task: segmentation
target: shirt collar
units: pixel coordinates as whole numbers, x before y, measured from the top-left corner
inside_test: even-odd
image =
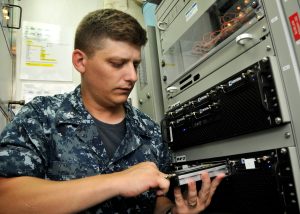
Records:
[[[80,85],[75,88],[75,90],[66,95],[66,96],[57,112],[56,116],[56,120],[58,124],[64,123],[75,124],[79,125],[80,124],[87,124],[91,123],[92,119],[91,115],[88,112],[85,108],[82,101]]]
[[[150,137],[151,137],[151,134],[148,128],[146,127],[149,127],[146,123],[147,120],[142,118],[141,115],[141,114],[137,109],[132,106],[127,102],[126,102],[124,106],[125,106],[126,114],[126,126],[130,126],[132,128],[136,129],[136,130],[140,135],[144,135]]]
[[[75,90],[66,95],[66,96],[57,112],[56,119],[57,123],[60,124],[65,123],[78,125],[83,124],[93,124],[94,122],[91,115],[86,109],[83,104],[80,85],[75,88]],[[124,105],[126,113],[126,126],[135,129],[139,135],[143,135],[151,137],[151,134],[147,128],[146,119],[141,118],[141,113],[127,102]]]

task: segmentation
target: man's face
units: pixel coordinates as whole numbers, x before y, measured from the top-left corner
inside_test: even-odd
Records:
[[[140,62],[140,56],[141,52],[140,47],[132,45],[128,43],[109,39],[105,39],[101,41],[101,49],[96,51],[93,56],[87,58],[85,62],[85,70],[82,74],[82,81],[84,93],[85,98],[93,99],[93,102],[102,107],[113,107],[121,105],[126,101],[137,80],[137,68]]]

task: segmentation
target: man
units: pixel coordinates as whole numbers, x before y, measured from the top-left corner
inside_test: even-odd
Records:
[[[179,189],[175,189],[175,205],[164,196],[169,187],[169,181],[165,177],[169,169],[170,155],[166,145],[161,142],[160,129],[151,119],[127,103],[127,98],[137,80],[137,74],[136,70],[141,60],[141,47],[147,42],[146,33],[134,18],[125,13],[110,9],[93,11],[85,17],[77,28],[75,39],[75,46],[72,57],[74,66],[81,73],[81,85],[69,94],[58,95],[51,97],[38,97],[23,107],[20,112],[6,128],[0,137],[0,213],[74,213],[78,212],[95,213],[166,213],[169,209],[173,213],[197,213],[202,210],[208,205],[217,186],[222,178],[222,174],[211,182],[207,174],[202,175],[203,184],[201,190],[197,192],[195,182],[190,181],[188,195],[184,199]]]

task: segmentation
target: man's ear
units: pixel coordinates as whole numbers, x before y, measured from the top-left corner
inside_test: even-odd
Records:
[[[79,71],[82,75],[85,71],[85,66],[87,57],[85,53],[82,51],[78,49],[75,49],[72,54],[72,62],[76,70]]]

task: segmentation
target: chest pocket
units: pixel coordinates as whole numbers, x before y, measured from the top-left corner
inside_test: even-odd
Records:
[[[141,138],[141,142],[139,146],[130,152],[126,155],[120,158],[116,161],[113,163],[109,164],[107,170],[109,171],[107,172],[121,171],[128,168],[129,167],[135,165],[139,163],[148,161],[153,162],[158,165],[158,158],[157,154],[158,154],[156,150],[151,143],[151,140]]]

